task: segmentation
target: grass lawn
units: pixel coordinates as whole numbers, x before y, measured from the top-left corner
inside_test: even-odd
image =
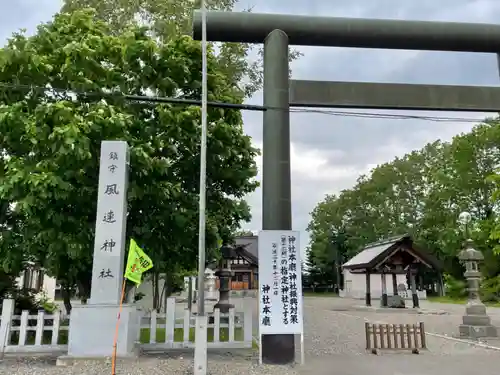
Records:
[[[149,343],[150,337],[150,328],[142,328],[140,335],[140,343]],[[183,342],[184,330],[181,328],[174,328],[174,342]],[[229,328],[220,328],[219,339],[220,342],[225,342],[229,341]],[[158,328],[156,331],[156,342],[165,342],[166,332],[165,328]],[[234,341],[244,341],[244,333],[242,328],[235,328]],[[207,328],[207,338],[208,342],[214,342],[214,328]],[[189,334],[189,341],[194,342],[195,340],[195,328],[191,327]]]
[[[316,292],[306,291],[308,292],[303,292],[303,296],[306,297],[338,297],[338,294],[334,292]]]
[[[150,328],[142,328],[140,335],[140,342],[144,344],[150,341]],[[220,342],[229,342],[229,328],[220,328],[219,338]],[[67,345],[68,341],[68,331],[61,330],[59,334],[58,341],[58,345]],[[165,342],[166,334],[165,328],[158,328],[156,331],[156,342]],[[244,335],[243,328],[239,327],[235,328],[234,341],[244,341]],[[174,342],[183,342],[183,328],[176,328],[174,331]],[[43,336],[42,343],[44,345],[49,345],[51,342],[51,331],[45,331]],[[33,331],[29,331],[26,340],[26,345],[34,345],[35,339],[35,335]],[[208,342],[214,342],[214,328],[208,328],[207,335]],[[18,331],[11,335],[10,345],[18,345]],[[195,327],[191,328],[190,327],[189,338],[190,343],[195,341]],[[252,348],[258,348],[257,342],[252,344]]]
[[[468,303],[466,298],[462,299],[458,299],[445,296],[441,297],[438,297],[434,296],[432,297],[428,297],[428,300],[431,302],[445,303],[456,304],[464,304]],[[485,302],[485,305],[493,307],[500,307],[500,303],[496,302]]]
[[[149,343],[150,337],[150,328],[142,328],[140,335],[140,343]],[[220,328],[219,339],[220,342],[229,342],[229,328]],[[158,328],[156,331],[156,342],[165,342],[166,330],[163,328]],[[176,328],[174,331],[174,342],[183,342],[184,333],[182,328]],[[244,341],[244,332],[242,327],[235,328],[234,341]],[[214,328],[207,328],[207,342],[214,342]],[[189,342],[195,342],[195,328],[191,327],[189,334]],[[258,349],[258,344],[253,340],[252,345],[252,349]]]

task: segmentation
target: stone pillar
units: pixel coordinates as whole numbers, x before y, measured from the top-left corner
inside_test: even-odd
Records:
[[[392,282],[393,292],[393,296],[398,296],[397,278],[396,272],[395,274],[393,271],[392,276]]]
[[[491,324],[491,318],[487,315],[485,305],[480,301],[479,292],[480,281],[481,275],[478,266],[478,262],[484,259],[481,252],[474,249],[472,240],[467,239],[465,249],[460,252],[458,257],[465,265],[466,270],[464,274],[468,284],[468,302],[466,306],[465,315],[463,315],[463,322],[459,327],[460,337],[467,338],[476,339],[488,337],[498,337],[497,328]]]
[[[382,307],[388,307],[388,302],[387,287],[386,276],[385,272],[382,272],[381,275],[381,285],[382,291],[381,302]]]
[[[417,269],[413,267],[410,267],[409,271],[411,290],[412,294],[413,308],[419,308],[419,300],[416,285],[416,279]]]
[[[445,290],[444,286],[443,275],[440,273],[439,272],[438,279],[438,294],[440,297],[445,296]]]
[[[263,104],[268,108],[263,114],[262,189],[262,230],[292,230],[291,187],[290,136],[289,91],[289,50],[287,34],[281,30],[274,30],[269,33],[264,41],[264,61]],[[290,364],[295,362],[295,335],[270,334],[262,336],[262,361],[266,364]]]
[[[97,357],[108,357],[112,355],[114,338],[123,280],[126,236],[127,192],[129,157],[127,143],[122,141],[103,141],[101,147],[96,224],[91,291],[90,299],[88,305],[78,305],[74,306],[71,313],[68,348],[68,356],[74,358]],[[138,349],[135,345],[139,331],[139,319],[137,306],[133,304],[129,305],[125,304],[122,308],[117,346],[117,357],[130,357],[136,355]]]
[[[370,271],[367,270],[365,274],[366,278],[366,291],[365,302],[366,306],[371,306],[371,275]]]

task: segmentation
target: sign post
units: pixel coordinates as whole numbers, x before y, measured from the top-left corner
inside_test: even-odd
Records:
[[[129,159],[129,151],[127,143],[123,141],[103,141],[101,147],[94,249],[91,293],[89,303],[85,305],[77,305],[73,307],[71,314],[68,348],[68,357],[74,358],[97,357],[110,357],[113,353],[113,341],[117,316],[119,310],[123,280],[126,236],[127,194]],[[124,304],[122,310],[116,348],[118,357],[134,357],[137,352],[135,344],[138,333],[138,311],[136,306]]]
[[[301,352],[301,363],[304,364],[303,329],[303,304],[300,250],[299,232],[287,230],[264,230],[259,232],[258,242],[259,254],[259,360],[262,365],[262,336],[274,334],[300,336]]]
[[[128,147],[126,142],[118,141],[106,141],[102,143],[101,149],[96,224],[92,278],[92,285],[90,299],[90,304],[114,304],[119,305],[124,269],[125,250],[126,214],[128,175]]]

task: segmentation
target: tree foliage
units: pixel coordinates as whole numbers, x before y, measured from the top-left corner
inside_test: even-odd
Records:
[[[119,34],[131,24],[138,20],[148,25],[154,36],[161,42],[167,42],[181,35],[192,35],[192,23],[194,11],[200,8],[200,1],[186,0],[167,1],[149,0],[65,0],[62,11],[69,12],[86,8],[95,8],[99,18],[111,24],[113,32]],[[217,61],[219,68],[229,82],[239,89],[239,99],[250,96],[262,87],[263,80],[262,61],[262,50],[256,50],[254,45],[244,43],[217,43],[218,52],[214,57]],[[237,4],[238,0],[213,0],[207,2],[207,8],[211,10],[232,11]],[[291,50],[290,55],[291,60],[298,58],[301,54],[295,50]],[[251,54],[255,55],[255,59],[248,59]]]
[[[328,195],[314,208],[308,229],[311,235],[310,252],[313,259],[320,259],[330,253],[327,238],[341,229],[347,233],[346,254],[349,259],[368,243],[392,236],[407,233],[412,234],[421,245],[443,262],[447,274],[456,279],[461,279],[464,270],[458,262],[457,255],[462,246],[464,235],[457,222],[458,214],[463,211],[469,211],[474,218],[471,227],[475,246],[485,254],[486,261],[482,269],[485,277],[494,277],[500,273],[500,259],[498,255],[500,233],[499,216],[500,180],[497,170],[500,165],[500,119],[487,119],[468,133],[459,135],[449,143],[437,141],[392,161],[378,166],[367,176],[361,176],[353,188],[343,191],[337,195]],[[313,265],[322,264],[319,260]]]
[[[0,52],[0,145],[3,155],[0,188],[0,202],[4,202],[3,229],[0,251],[5,265],[16,265],[19,250],[46,268],[49,274],[69,286],[78,284],[80,293],[87,297],[90,287],[96,207],[100,144],[102,140],[125,140],[129,143],[131,168],[129,178],[127,236],[136,238],[154,260],[156,272],[170,272],[194,268],[197,258],[200,128],[200,108],[192,106],[131,102],[118,93],[142,95],[152,93],[159,96],[193,98],[201,97],[201,45],[186,36],[173,37],[161,44],[146,28],[131,24],[114,34],[113,26],[97,18],[91,9],[56,15],[52,22],[40,25],[36,34],[32,38],[17,33]],[[208,109],[207,209],[207,248],[213,252],[219,238],[230,237],[242,220],[250,220],[249,208],[241,197],[257,188],[255,159],[258,152],[243,131],[241,112],[231,109]],[[240,94],[219,64],[210,47],[208,58],[208,78],[209,100],[238,102]]]

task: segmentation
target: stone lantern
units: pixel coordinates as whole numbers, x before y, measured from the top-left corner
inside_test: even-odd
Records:
[[[479,286],[481,275],[479,268],[478,263],[484,259],[484,257],[481,252],[473,248],[473,241],[469,239],[465,243],[465,247],[458,255],[459,260],[465,265],[465,271],[464,275],[467,281],[468,285],[468,295],[469,303],[474,304],[482,304],[479,297]]]
[[[488,337],[497,337],[497,328],[491,324],[491,319],[487,314],[485,305],[481,301],[479,295],[479,290],[481,274],[479,270],[478,263],[484,259],[481,252],[473,248],[473,241],[468,239],[465,244],[465,248],[459,253],[458,258],[465,266],[465,271],[464,275],[467,281],[468,287],[468,302],[466,306],[465,315],[463,315],[463,322],[459,327],[460,337],[467,338],[476,339]]]
[[[237,258],[236,252],[233,247],[227,246],[223,246],[221,249],[221,257],[219,269],[214,274],[219,277],[219,300],[214,307],[219,309],[221,313],[228,313],[230,308],[234,308],[234,305],[230,303],[231,280],[232,276],[231,266],[231,260]]]

